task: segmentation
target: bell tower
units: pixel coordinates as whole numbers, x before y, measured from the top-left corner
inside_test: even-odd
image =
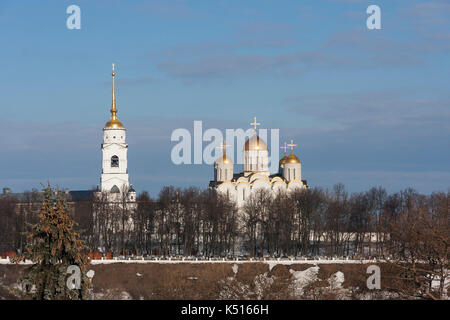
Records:
[[[126,143],[126,129],[117,117],[117,112],[115,92],[115,75],[114,64],[112,64],[112,96],[111,119],[108,121],[103,129],[103,142],[101,146],[102,152],[102,158],[101,191],[116,193],[121,193],[130,189],[127,165],[127,154],[128,146]]]

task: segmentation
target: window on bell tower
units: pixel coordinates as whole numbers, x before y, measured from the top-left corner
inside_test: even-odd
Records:
[[[112,155],[111,162],[111,167],[119,167],[119,160],[118,156],[114,155],[113,157]]]

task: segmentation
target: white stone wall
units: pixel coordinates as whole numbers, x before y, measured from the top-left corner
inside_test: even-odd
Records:
[[[235,181],[226,181],[217,186],[217,191],[225,195],[227,195],[236,202],[239,207],[242,207],[247,199],[257,190],[262,189],[268,190],[274,196],[279,192],[289,192],[299,188],[307,188],[302,181],[298,179],[292,179],[290,182],[286,183],[284,179],[278,176],[271,178],[263,173],[255,173],[249,176],[239,178]]]
[[[297,180],[301,180],[301,164],[297,163],[299,164],[286,163],[283,168],[283,177],[288,181]]]
[[[234,168],[233,163],[226,163],[220,162],[215,164],[215,181],[231,181],[233,178],[233,174]]]
[[[102,149],[102,164],[101,187],[101,191],[110,191],[115,184],[121,192],[124,185],[128,190],[129,186],[129,179],[127,167],[127,156],[128,146],[126,143],[126,129],[104,129]],[[111,160],[113,156],[117,156],[119,160],[119,167],[111,167]]]
[[[244,174],[247,175],[251,174],[253,172],[265,172],[269,173],[268,164],[268,150],[245,150],[244,153],[243,166]]]

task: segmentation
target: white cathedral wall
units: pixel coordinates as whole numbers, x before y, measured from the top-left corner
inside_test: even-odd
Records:
[[[255,173],[248,177],[250,183],[254,183],[252,182],[258,179],[264,179],[268,181],[270,184],[270,180],[267,173],[263,173],[257,172],[259,173]]]
[[[295,179],[300,180],[301,180],[301,165],[299,164],[285,164],[283,170],[283,177],[289,181],[291,181]]]
[[[271,184],[269,179],[267,177],[266,179],[262,178],[258,178],[252,183],[252,187],[251,189],[252,193],[255,193],[257,189],[264,189],[268,191],[271,191]]]
[[[243,168],[247,175],[251,173],[252,172],[269,172],[268,165],[268,151],[266,150],[246,150],[248,151],[244,151],[244,161]]]
[[[240,182],[236,187],[236,202],[238,206],[241,206],[250,195],[251,191],[250,184],[247,182]]]
[[[232,180],[234,167],[232,163],[230,164],[226,164],[220,163],[215,165],[215,180],[218,181],[228,181]]]
[[[280,192],[286,192],[287,186],[285,182],[281,180],[280,180],[273,183],[272,188],[274,192],[274,194],[278,194]]]
[[[223,183],[218,186],[217,191],[224,195],[226,195],[230,197],[230,199],[236,202],[238,201],[237,193],[236,189],[233,183],[227,181]]]
[[[290,192],[290,191],[294,191],[295,189],[300,188],[298,189],[306,188],[302,181],[296,179],[289,182],[287,190]]]
[[[270,181],[267,177],[263,176],[255,179],[252,183],[250,183],[241,179],[234,183],[228,181],[221,184],[217,187],[217,191],[225,195],[227,195],[234,201],[235,201],[238,207],[242,207],[247,199],[258,190],[264,189],[270,192],[274,197],[280,192],[289,192],[293,191],[298,188],[299,189],[306,188],[306,187],[301,180],[295,179],[291,181],[287,184],[284,181],[277,177]]]

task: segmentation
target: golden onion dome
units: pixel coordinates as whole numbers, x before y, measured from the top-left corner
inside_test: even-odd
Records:
[[[263,140],[255,133],[253,136],[246,141],[244,149],[246,151],[254,150],[261,151],[268,151],[268,148],[266,142]]]
[[[285,164],[286,163],[288,158],[287,158],[286,154],[281,160],[280,158],[279,164],[280,166]]]
[[[287,158],[285,163],[290,164],[299,164],[301,163],[297,156],[295,156],[292,152]]]
[[[105,125],[104,129],[125,129],[125,128],[121,122],[117,119],[111,120],[109,120]]]
[[[215,166],[217,164],[233,164],[233,162],[231,158],[229,157],[224,153],[223,155],[218,158],[215,162]]]

